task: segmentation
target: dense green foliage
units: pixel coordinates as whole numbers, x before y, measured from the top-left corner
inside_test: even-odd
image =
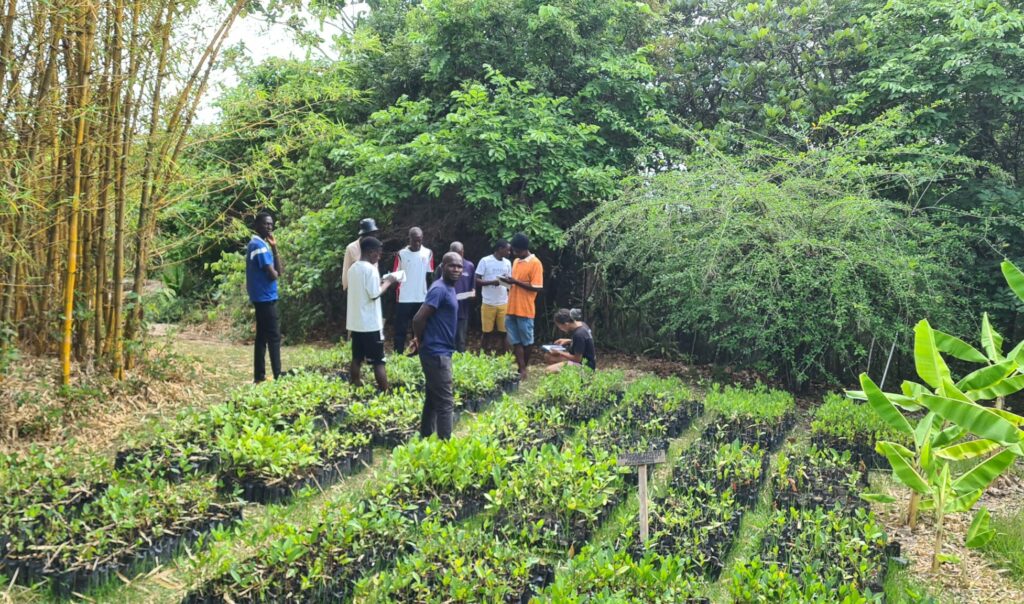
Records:
[[[946,324],[959,325],[955,294],[964,282],[954,263],[966,253],[959,234],[882,197],[883,190],[897,181],[923,183],[941,176],[930,168],[874,159],[892,152],[911,155],[926,152],[927,143],[902,144],[889,133],[905,121],[895,115],[855,131],[830,146],[806,144],[797,149],[772,143],[749,143],[741,154],[725,154],[706,139],[695,138],[700,148],[686,159],[687,170],[667,172],[630,188],[620,198],[604,203],[577,227],[577,235],[595,255],[605,286],[621,300],[635,300],[626,321],[655,325],[670,340],[686,333],[700,352],[743,362],[798,384],[813,376],[854,377],[849,369],[865,354],[874,335],[890,343],[912,315],[942,316]]]
[[[586,304],[604,344],[754,367],[798,385],[814,379],[848,380],[897,341],[896,369],[905,371],[911,318],[924,315],[956,333],[968,330],[967,304],[988,308],[1000,325],[1014,323],[1018,305],[991,284],[999,262],[1024,244],[1018,216],[1024,204],[1018,181],[1024,161],[1024,55],[1020,42],[1024,21],[1020,2],[793,0],[648,2],[551,0],[375,0],[352,32],[336,37],[333,50],[341,60],[272,61],[240,69],[240,84],[221,99],[221,121],[204,128],[182,167],[195,176],[162,217],[164,237],[179,244],[166,257],[196,269],[163,274],[180,298],[215,297],[242,325],[252,322],[239,291],[237,254],[246,236],[242,221],[260,206],[276,209],[286,267],[281,308],[288,337],[301,337],[339,326],[345,303],[338,286],[342,252],[364,214],[378,218],[389,250],[399,247],[406,227],[423,225],[429,247],[440,250],[455,238],[466,242],[474,260],[485,254],[489,239],[525,230],[558,280],[546,302]],[[166,315],[181,316],[189,303],[176,301]]]

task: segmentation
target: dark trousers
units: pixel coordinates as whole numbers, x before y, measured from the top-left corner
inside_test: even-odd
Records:
[[[254,348],[254,381],[258,383],[266,380],[265,357],[266,352],[269,347],[272,372],[275,379],[279,378],[281,371],[281,360],[280,351],[281,335],[276,301],[254,303],[256,319],[256,332]]]
[[[399,303],[396,305],[394,330],[394,350],[399,353],[403,353],[405,350],[406,338],[412,319],[422,304],[421,302]]]
[[[454,406],[452,371],[452,357],[421,354],[420,359],[425,378],[425,398],[421,422],[420,435],[426,438],[436,431],[439,438],[444,439],[450,439],[452,430]]]
[[[456,348],[458,352],[466,352],[467,348],[469,316],[464,317],[459,317],[458,319],[456,337]]]

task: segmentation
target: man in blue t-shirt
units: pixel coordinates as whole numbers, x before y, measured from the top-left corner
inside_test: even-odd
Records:
[[[464,268],[462,256],[450,251],[442,259],[442,279],[434,282],[429,289],[425,300],[413,319],[413,332],[412,351],[418,351],[425,378],[425,398],[420,431],[422,437],[429,437],[435,430],[441,439],[450,439],[452,428],[454,404],[452,374],[452,355],[456,349],[459,306],[455,286],[462,274]]]
[[[278,279],[282,273],[282,266],[276,247],[276,241],[273,236],[274,222],[272,216],[266,212],[261,212],[255,217],[254,229],[256,233],[249,242],[246,251],[246,286],[249,297],[255,308],[256,324],[256,332],[254,348],[254,381],[258,383],[266,380],[265,355],[268,347],[273,375],[276,380],[281,373],[280,347],[281,337],[277,307],[278,293]]]

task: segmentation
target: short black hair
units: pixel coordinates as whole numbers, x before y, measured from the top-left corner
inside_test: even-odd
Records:
[[[525,250],[529,250],[530,244],[529,238],[525,234],[521,233],[516,233],[512,238],[510,243],[512,248],[517,249]]]
[[[257,213],[254,219],[254,224],[260,224],[265,218],[269,218],[273,219],[273,215],[267,211],[261,211]]]
[[[360,240],[360,248],[361,254],[369,253],[383,248],[383,243],[378,239],[368,235]]]
[[[497,250],[501,249],[510,245],[508,241],[504,239],[498,239],[494,244],[492,249]]]

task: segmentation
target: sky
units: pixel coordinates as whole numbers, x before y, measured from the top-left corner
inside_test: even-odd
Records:
[[[248,56],[255,65],[270,57],[289,58],[306,58],[307,50],[296,43],[290,30],[282,25],[269,23],[258,16],[250,15],[239,19],[234,25],[224,46],[229,48],[240,43],[244,44]],[[196,124],[208,124],[216,121],[220,111],[212,105],[225,87],[230,87],[237,83],[237,77],[232,70],[217,70],[212,73],[206,97],[196,116]],[[330,37],[338,33],[338,28],[344,26],[341,19],[320,29],[311,17],[308,22],[318,28],[318,32],[327,42],[321,50],[329,56],[332,54],[329,45]],[[368,5],[364,2],[355,2],[345,7],[344,12],[351,18],[369,11]]]

